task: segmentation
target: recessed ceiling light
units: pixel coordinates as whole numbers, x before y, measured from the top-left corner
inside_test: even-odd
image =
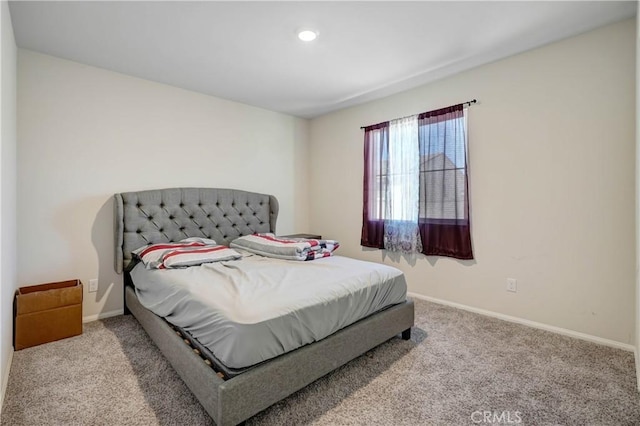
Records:
[[[312,41],[316,39],[318,35],[318,32],[313,30],[307,29],[301,29],[297,31],[298,38],[303,41],[307,42]]]

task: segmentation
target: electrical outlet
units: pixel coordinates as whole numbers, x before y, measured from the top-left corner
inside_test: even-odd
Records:
[[[89,280],[89,292],[97,292],[98,290],[98,279],[93,279]]]
[[[512,278],[507,278],[507,281],[506,290],[512,292],[517,292],[517,280]]]

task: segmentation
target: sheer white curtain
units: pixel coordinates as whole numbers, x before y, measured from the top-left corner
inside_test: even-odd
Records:
[[[423,250],[418,225],[419,203],[419,178],[420,162],[418,122],[418,115],[399,119],[389,122],[388,171],[386,193],[386,206],[384,228],[384,249],[406,253],[415,253]]]

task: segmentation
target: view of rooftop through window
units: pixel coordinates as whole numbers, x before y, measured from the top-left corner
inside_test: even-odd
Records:
[[[406,188],[401,187],[402,180],[393,179],[394,175],[419,173],[419,190],[425,196],[426,202],[420,204],[419,219],[464,219],[466,214],[464,206],[466,186],[465,170],[466,162],[466,117],[454,119],[419,126],[419,154],[416,169],[399,169],[389,165],[390,157],[389,153],[394,147],[382,142],[382,129],[376,130],[377,134],[376,148],[373,149],[379,157],[379,161],[375,161],[379,166],[375,173],[373,192],[375,202],[370,205],[370,217],[382,220],[406,220],[406,214],[397,202],[388,213],[380,208],[388,197],[401,197]],[[461,128],[465,131],[456,133],[455,128]],[[456,136],[455,142],[451,142],[451,134]]]

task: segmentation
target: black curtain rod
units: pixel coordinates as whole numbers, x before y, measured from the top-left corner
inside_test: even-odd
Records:
[[[473,104],[477,103],[477,100],[475,99],[468,101],[462,103],[463,107],[466,106],[470,106]],[[372,125],[366,126],[362,126],[359,128],[363,129],[383,123],[385,122],[383,122]],[[414,115],[419,115],[417,114],[413,114],[411,115],[410,115],[398,118],[396,119],[401,119],[410,117]]]

